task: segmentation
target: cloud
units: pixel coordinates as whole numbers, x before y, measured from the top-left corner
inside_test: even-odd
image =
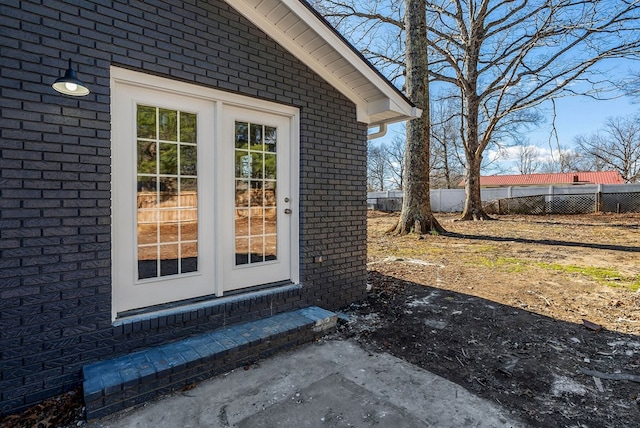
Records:
[[[554,154],[557,159],[557,153],[553,153],[549,147],[542,147],[530,144],[519,145],[504,147],[497,149],[491,149],[487,150],[485,156],[488,166],[483,173],[493,174],[497,173],[502,174],[520,174],[521,153],[525,150],[531,151],[534,158],[532,163],[541,166],[551,164],[554,160]]]

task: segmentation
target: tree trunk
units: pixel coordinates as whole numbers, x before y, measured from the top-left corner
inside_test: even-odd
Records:
[[[480,174],[482,159],[482,152],[479,148],[480,146],[478,130],[479,107],[480,101],[477,96],[469,95],[475,94],[476,90],[475,81],[472,79],[472,85],[467,89],[469,94],[466,96],[466,102],[464,115],[467,123],[466,128],[466,140],[465,155],[466,159],[465,178],[465,203],[463,212],[460,220],[487,220],[492,219],[484,211],[482,205],[480,181]]]
[[[479,181],[482,156],[467,156],[467,164],[465,172],[465,203],[463,212],[460,220],[490,220],[491,218],[484,211],[482,206],[480,180]]]
[[[453,189],[452,182],[452,173],[449,164],[448,155],[449,157],[448,147],[446,141],[447,136],[445,133],[445,144],[443,144],[443,167],[445,179],[446,187],[448,189]]]
[[[406,46],[406,89],[408,98],[423,111],[422,117],[408,121],[406,128],[405,171],[403,204],[399,222],[390,232],[402,235],[412,233],[422,234],[435,232],[440,233],[445,232],[433,215],[430,203],[430,184],[429,180],[430,172],[429,158],[430,152],[430,122],[426,20],[426,0],[406,0],[405,16]]]

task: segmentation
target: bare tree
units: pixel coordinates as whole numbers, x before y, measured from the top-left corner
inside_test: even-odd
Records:
[[[435,53],[430,73],[437,80],[452,84],[460,90],[463,98],[464,143],[466,159],[465,187],[466,199],[462,219],[482,219],[487,217],[482,208],[479,179],[483,153],[492,140],[497,126],[516,112],[530,109],[549,99],[564,95],[581,93],[596,96],[605,89],[607,77],[599,74],[596,65],[607,59],[623,57],[636,52],[640,44],[637,32],[640,7],[638,1],[578,0],[514,0],[498,2],[490,0],[434,0],[427,3],[427,12],[437,16],[428,30],[430,35],[429,45]],[[589,84],[582,89],[583,81]]]
[[[431,152],[430,156],[431,172],[431,188],[445,188],[449,189],[457,187],[463,178],[464,170],[464,156],[461,150],[460,126],[461,128],[459,97],[450,96],[446,94],[442,94],[433,102],[431,132]]]
[[[577,136],[576,141],[578,146],[584,155],[595,160],[599,169],[617,170],[627,183],[640,182],[640,117],[636,116],[630,117],[617,117],[608,119],[603,129],[588,136]]]
[[[430,201],[429,174],[430,129],[428,59],[426,32],[426,0],[315,0],[314,4],[320,12],[353,41],[370,60],[393,81],[399,85],[403,84],[408,98],[423,111],[421,118],[409,121],[406,126],[406,140],[403,185],[404,196],[402,210],[398,224],[390,232],[398,234],[440,232],[445,232],[432,214]]]
[[[445,232],[432,213],[430,201],[430,167],[429,163],[430,145],[430,118],[428,64],[426,32],[426,17],[425,12],[426,0],[406,0],[406,10],[404,22],[405,34],[405,50],[406,90],[408,98],[419,108],[423,111],[421,117],[407,122],[406,127],[405,172],[403,206],[398,223],[391,231],[398,234],[416,233],[421,234],[432,232]]]
[[[568,95],[585,95],[602,98],[605,91],[615,87],[608,77],[613,74],[604,68],[610,59],[637,57],[640,46],[640,0],[430,0],[424,2],[425,13],[430,19],[426,32],[420,35],[426,39],[431,55],[430,77],[438,81],[453,85],[461,94],[462,134],[466,165],[465,178],[466,199],[462,219],[488,219],[482,208],[479,177],[485,149],[498,141],[495,134],[507,123],[516,124],[527,118],[514,119],[514,115],[531,111],[545,101]],[[397,70],[401,69],[402,59],[401,54],[389,55],[389,49],[377,53],[373,43],[385,28],[398,35],[403,29],[409,11],[397,0],[324,0],[331,8],[326,12],[341,23],[354,19],[362,25],[353,32],[356,42],[365,41],[372,48],[364,51],[371,57],[394,64]],[[413,9],[416,15],[423,12]],[[409,176],[412,167],[407,165]]]
[[[591,158],[587,158],[583,152],[560,146],[557,149],[557,154],[552,157],[549,161],[543,163],[540,167],[540,172],[551,173],[561,173],[585,171],[598,171],[602,170],[602,164],[597,162],[596,159]]]
[[[539,155],[539,151],[537,147],[532,145],[518,145],[517,150],[518,157],[517,164],[520,174],[528,175],[537,172],[540,166]]]
[[[387,188],[385,184],[388,178],[388,165],[384,151],[381,146],[369,143],[367,154],[367,163],[368,169],[367,173],[368,191],[383,191]]]
[[[405,157],[406,141],[399,136],[395,136],[390,143],[382,146],[382,147],[389,172],[389,180],[393,187],[398,190],[403,190],[404,177],[405,171]]]

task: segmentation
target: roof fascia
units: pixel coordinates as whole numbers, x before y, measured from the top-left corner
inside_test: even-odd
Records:
[[[302,61],[315,72],[341,92],[356,105],[356,119],[373,127],[386,123],[398,122],[421,116],[421,110],[416,108],[413,104],[368,62],[365,58],[332,27],[307,3],[303,0],[279,0],[284,5],[302,21],[310,27],[346,60],[357,68],[360,73],[380,91],[380,98],[374,102],[368,102],[356,91],[324,67],[324,65],[299,45],[267,18],[260,13],[246,0],[224,0],[230,5],[287,50]],[[396,115],[392,118],[376,121],[372,119],[376,114],[387,112],[391,108]]]

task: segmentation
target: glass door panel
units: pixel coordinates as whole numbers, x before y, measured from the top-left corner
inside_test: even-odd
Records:
[[[196,114],[178,110],[173,110],[147,105],[137,105],[137,230],[138,280],[150,279],[183,274],[198,271],[198,245],[197,144],[197,125]]]
[[[213,235],[214,223],[213,197],[202,197],[202,185],[214,183],[215,177],[211,147],[215,137],[214,128],[215,104],[209,100],[116,81],[113,91],[112,128],[113,317],[128,311],[215,293],[214,251],[212,247],[203,245],[204,239]],[[198,165],[202,159],[209,167],[204,169]]]
[[[277,239],[277,197],[276,192],[277,160],[276,148],[277,144],[277,131],[275,127],[270,127],[259,123],[236,121],[234,138],[235,144],[235,183],[235,266],[246,265],[252,265],[277,260],[278,256]],[[269,249],[265,246],[268,241]]]
[[[232,106],[225,106],[222,118],[225,146],[234,151],[232,155],[220,159],[219,172],[219,181],[227,184],[219,195],[218,204],[221,208],[220,219],[220,236],[223,242],[230,242],[228,253],[220,252],[220,258],[222,292],[233,291],[259,285],[292,281],[294,277],[293,270],[297,273],[297,244],[297,220],[292,196],[297,195],[297,181],[292,179],[292,153],[298,153],[291,141],[292,123],[291,116]]]

